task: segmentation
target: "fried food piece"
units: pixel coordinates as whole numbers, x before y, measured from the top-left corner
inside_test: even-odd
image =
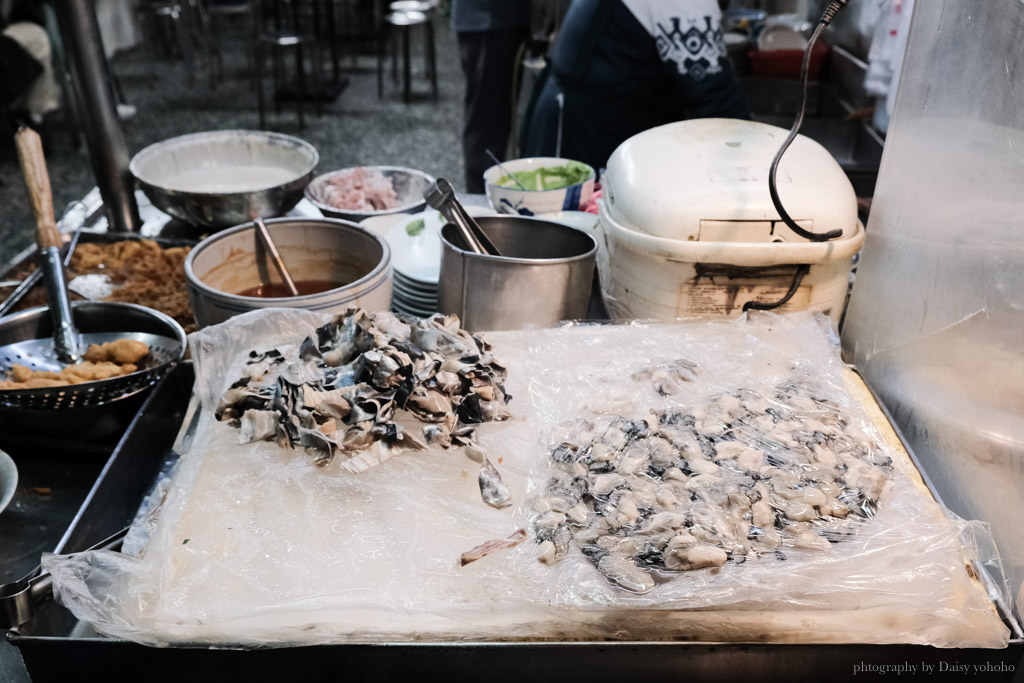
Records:
[[[66,386],[68,383],[59,380],[44,378],[31,378],[24,382],[6,381],[0,381],[0,390],[30,389],[39,388],[47,388],[59,386]]]
[[[33,371],[26,366],[17,364],[13,366],[10,377],[11,381],[16,382],[27,382],[33,377]]]
[[[111,362],[102,362],[86,361],[79,364],[69,365],[59,372],[49,371],[35,371],[20,365],[15,365],[12,370],[9,381],[3,383],[3,388],[8,389],[37,388],[29,385],[34,383],[38,386],[57,386],[74,384],[111,378],[132,373],[138,370],[138,366],[133,364],[119,364]]]
[[[61,374],[65,377],[77,379],[76,383],[101,380],[128,374],[135,371],[139,368],[133,364],[119,364],[108,362],[85,362],[65,367]]]
[[[139,368],[138,363],[150,352],[145,343],[124,338],[100,345],[92,344],[84,355],[85,360],[80,363],[66,366],[60,372],[48,371],[37,371],[20,364],[13,365],[7,380],[0,380],[0,390],[45,388],[78,384],[121,376],[136,372]]]
[[[84,360],[96,362],[111,362],[121,364],[137,364],[149,353],[149,349],[143,342],[129,339],[120,339],[99,345],[94,344],[90,346],[84,355]]]

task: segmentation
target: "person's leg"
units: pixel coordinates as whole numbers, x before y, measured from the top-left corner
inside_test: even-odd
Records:
[[[458,32],[461,68],[465,77],[464,115],[462,139],[464,162],[470,158],[470,150],[475,148],[477,144],[476,128],[482,106],[480,99],[480,85],[483,77],[482,54],[486,42],[487,32]],[[467,192],[481,192],[482,190],[472,183],[467,182]],[[465,163],[465,179],[470,179],[469,164]]]
[[[561,118],[560,113],[561,106],[558,101],[558,96],[561,92],[553,75],[549,74],[546,79],[540,86],[540,91],[529,114],[529,120],[524,128],[524,134],[522,144],[522,152],[525,157],[542,156],[557,156],[556,151]]]
[[[60,89],[55,78],[52,64],[50,42],[45,30],[35,23],[20,22],[10,25],[2,33],[18,42],[42,67],[42,71],[26,92],[18,105],[32,114],[40,117],[60,107]]]
[[[475,33],[460,33],[459,38],[463,69],[467,81],[465,119],[463,131],[463,148],[466,177],[466,188],[469,193],[484,193],[483,173],[492,163],[486,153],[488,149],[500,158],[504,157],[511,129],[513,96],[512,89],[515,59],[526,34],[523,30],[504,30]]]

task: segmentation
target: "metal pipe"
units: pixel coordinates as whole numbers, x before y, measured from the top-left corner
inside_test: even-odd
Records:
[[[71,75],[75,97],[98,187],[102,196],[111,230],[126,232],[136,232],[142,225],[134,192],[134,181],[129,170],[130,157],[118,116],[109,72],[96,17],[93,0],[57,0],[57,17]]]

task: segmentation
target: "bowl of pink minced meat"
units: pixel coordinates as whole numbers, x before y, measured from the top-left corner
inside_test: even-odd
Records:
[[[325,216],[345,219],[355,222],[374,216],[399,213],[416,213],[425,209],[424,190],[435,181],[433,177],[417,170],[394,166],[362,166],[333,171],[314,178],[305,189],[305,197],[319,209]]]

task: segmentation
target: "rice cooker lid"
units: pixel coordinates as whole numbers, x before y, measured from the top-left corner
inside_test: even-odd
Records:
[[[614,221],[635,230],[668,239],[741,242],[806,241],[784,225],[772,202],[768,186],[769,166],[789,131],[762,123],[730,119],[696,119],[663,125],[633,136],[615,149],[602,178],[603,207]],[[788,214],[808,231],[820,233],[841,227],[844,238],[854,235],[858,225],[856,195],[847,176],[831,154],[818,143],[800,134],[784,155],[777,174],[777,191]]]

